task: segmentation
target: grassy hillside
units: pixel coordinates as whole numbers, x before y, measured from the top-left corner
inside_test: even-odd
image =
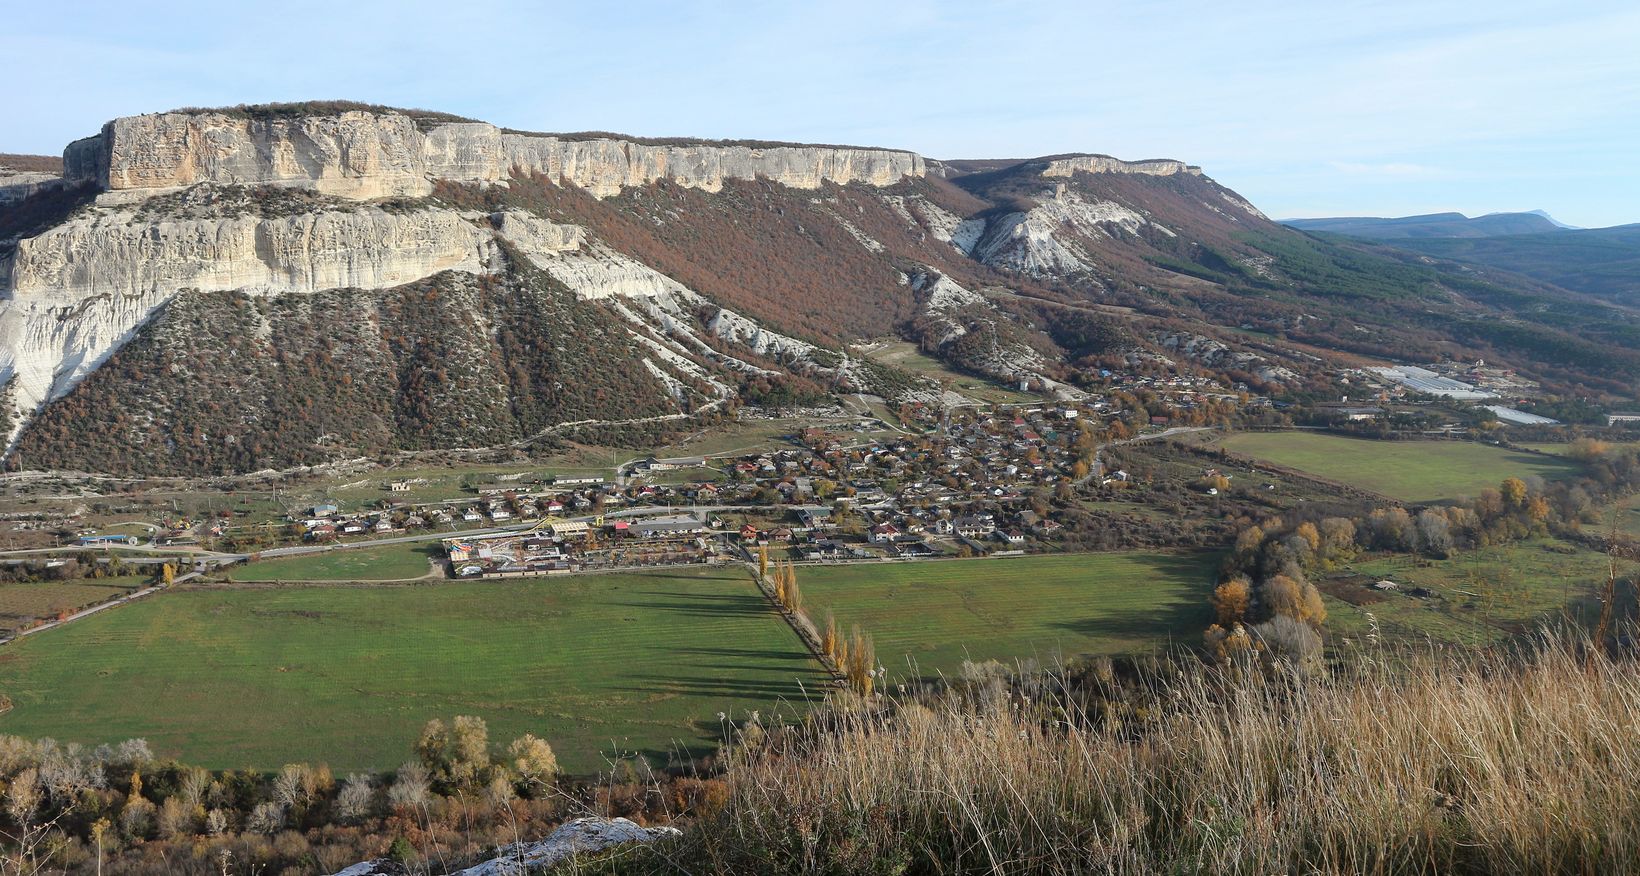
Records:
[[[1227,675],[1186,664],[1156,667],[1127,682],[1106,672],[977,686],[920,702],[844,714],[820,732],[783,732],[731,758],[727,804],[695,823],[676,842],[621,856],[608,872],[955,873],[1563,873],[1630,872],[1640,844],[1640,736],[1631,732],[1640,691],[1640,669],[1632,660],[1585,659],[1586,641],[1553,640],[1524,657],[1380,653],[1336,675],[1302,679],[1249,666]]]

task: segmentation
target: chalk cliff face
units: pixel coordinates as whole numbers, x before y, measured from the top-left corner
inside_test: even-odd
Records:
[[[577,185],[601,197],[661,180],[718,192],[726,179],[767,179],[796,188],[813,189],[825,182],[889,185],[926,172],[921,157],[911,152],[857,148],[699,144],[654,145],[609,138],[573,139],[547,135],[508,133],[486,123],[441,123],[424,132],[408,115],[347,110],[333,115],[260,118],[213,112],[168,113],[122,118],[106,124],[98,136],[72,145],[65,153],[65,172],[69,181],[92,181],[119,200],[199,183],[289,185],[350,199],[425,196],[435,179],[499,183],[516,169]]]
[[[6,270],[0,273],[9,298],[0,309],[0,374],[15,376],[15,402],[25,412],[64,394],[119,346],[160,307],[180,290],[213,291],[239,290],[255,294],[305,293],[334,288],[386,288],[420,280],[446,269],[477,273],[494,261],[494,238],[486,216],[470,217],[446,209],[395,213],[363,206],[351,211],[323,211],[271,218],[169,219],[142,222],[129,210],[93,213],[19,242]]]
[[[1103,155],[1085,155],[1050,160],[1041,174],[1046,177],[1069,177],[1078,172],[1097,173],[1120,173],[1165,176],[1180,174],[1201,175],[1201,168],[1173,160],[1125,161]]]
[[[127,212],[108,213],[73,221],[19,242],[12,269],[11,290],[14,300],[44,299],[59,302],[102,296],[129,296],[188,289],[203,291],[241,290],[259,294],[313,291],[332,288],[382,288],[414,281],[444,270],[478,271],[488,263],[491,234],[472,219],[454,211],[433,209],[396,213],[369,206],[349,211],[324,211],[268,218],[167,219],[135,224]]]
[[[575,138],[509,133],[486,123],[429,122],[391,111],[348,110],[314,115],[178,112],[119,118],[65,149],[63,178],[6,178],[0,204],[20,201],[45,187],[90,185],[100,192],[97,205],[0,253],[0,382],[11,381],[20,424],[36,408],[67,393],[180,291],[241,291],[257,295],[302,294],[334,288],[382,289],[422,280],[442,271],[487,272],[498,266],[497,238],[507,241],[587,298],[656,294],[682,288],[668,277],[602,246],[587,250],[584,229],[511,210],[488,216],[423,203],[406,209],[344,203],[426,198],[437,180],[502,185],[517,170],[586,189],[600,198],[662,180],[715,192],[728,180],[764,179],[809,190],[828,182],[889,185],[924,174],[923,160],[910,152],[859,148],[698,144],[652,145],[611,138]],[[316,194],[321,202],[278,215],[205,215],[153,197],[238,186],[302,189]]]

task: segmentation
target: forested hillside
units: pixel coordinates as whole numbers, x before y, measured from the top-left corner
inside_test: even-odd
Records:
[[[587,419],[626,419],[675,413],[680,410],[665,386],[644,368],[634,343],[601,305],[579,300],[536,271],[492,278],[450,273],[387,291],[342,290],[270,299],[227,293],[183,295],[61,403],[48,407],[18,443],[14,466],[142,472],[154,474],[219,473],[314,463],[325,459],[405,449],[496,445],[521,440],[557,423]]]
[[[1570,290],[1582,292],[1631,307],[1640,306],[1640,224],[1597,229],[1583,229],[1471,239],[1425,238],[1393,241],[1395,246],[1442,258],[1517,273]]]

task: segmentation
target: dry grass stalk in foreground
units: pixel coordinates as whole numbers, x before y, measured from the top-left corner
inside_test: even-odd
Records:
[[[1245,672],[1235,677],[1192,667],[1144,680],[1145,699],[1113,699],[1097,677],[1057,676],[1029,691],[992,682],[945,694],[928,706],[910,703],[838,715],[832,728],[773,731],[730,755],[731,795],[726,807],[691,826],[682,840],[620,861],[616,868],[700,872],[989,872],[1065,874],[1089,872],[1328,873],[1391,872],[1622,872],[1640,860],[1640,665],[1597,655],[1578,638],[1549,636],[1527,656],[1417,655],[1389,663],[1368,658],[1346,675],[1318,678]]]

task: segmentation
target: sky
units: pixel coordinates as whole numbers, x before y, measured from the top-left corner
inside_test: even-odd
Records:
[[[0,2],[0,52],[9,86],[0,124],[0,152],[53,153],[114,117],[183,107],[336,98],[445,111],[519,129],[786,140],[902,147],[936,158],[1025,157],[1074,151],[1188,160],[1277,218],[1545,209],[1561,221],[1589,227],[1640,222],[1640,5],[1633,0],[1533,2],[1166,2],[934,2],[930,0],[568,3],[497,0],[279,2]]]

